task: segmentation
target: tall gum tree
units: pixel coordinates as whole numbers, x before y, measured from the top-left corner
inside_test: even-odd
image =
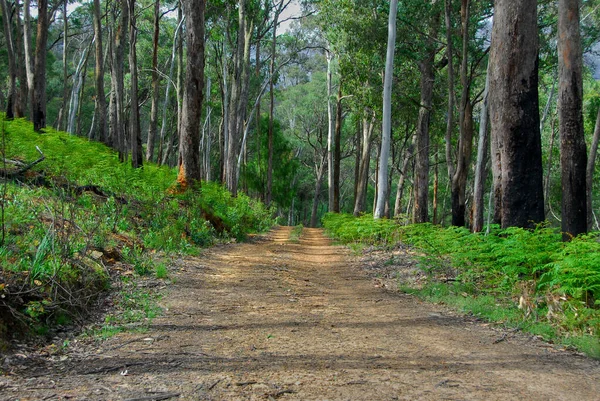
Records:
[[[587,232],[587,214],[586,171],[587,159],[582,110],[583,89],[582,68],[582,51],[580,33],[580,16],[579,12],[580,0],[558,0],[558,46],[559,86],[558,107],[559,115],[561,175],[562,192],[561,215],[561,227],[563,234],[563,240],[568,241],[574,236]]]
[[[500,156],[501,170],[501,227],[531,227],[544,220],[544,203],[542,179],[542,161],[538,91],[538,49],[539,45],[537,19],[537,0],[496,0],[490,57],[490,108],[491,134]]]
[[[183,10],[186,17],[187,51],[187,60],[185,74],[185,85],[184,89],[180,130],[179,167],[178,182],[184,188],[193,183],[199,183],[201,179],[200,158],[200,129],[204,91],[205,39],[205,28],[204,24],[206,0],[183,0]]]

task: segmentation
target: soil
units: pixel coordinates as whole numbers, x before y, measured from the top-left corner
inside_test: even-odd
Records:
[[[154,319],[146,333],[122,333],[102,342],[78,340],[61,355],[35,355],[14,354],[2,361],[5,374],[0,377],[0,400],[273,400],[596,400],[600,399],[600,363],[568,351],[557,349],[532,337],[501,329],[454,313],[442,306],[423,303],[412,297],[389,289],[384,277],[373,277],[372,269],[344,247],[332,245],[319,229],[304,229],[299,242],[290,242],[291,228],[280,227],[247,243],[222,246],[207,251],[200,257],[181,260],[171,271],[174,281],[162,299],[163,315]],[[399,252],[395,262],[413,264],[410,254]]]

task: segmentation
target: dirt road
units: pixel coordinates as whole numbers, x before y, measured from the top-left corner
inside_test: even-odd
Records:
[[[200,257],[182,261],[174,284],[170,286],[162,302],[167,311],[144,334],[124,333],[102,343],[97,351],[79,352],[65,357],[64,361],[48,361],[19,375],[0,377],[0,400],[159,400],[166,399],[199,400],[573,400],[600,400],[600,363],[558,350],[522,336],[513,336],[455,315],[439,307],[422,303],[411,297],[383,290],[365,274],[353,256],[343,247],[332,246],[319,230],[305,229],[298,244],[289,242],[290,228],[278,228],[268,235],[246,243],[215,248]]]

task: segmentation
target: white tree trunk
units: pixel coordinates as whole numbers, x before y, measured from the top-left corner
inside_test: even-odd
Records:
[[[384,216],[386,199],[388,192],[388,162],[390,150],[391,134],[391,99],[393,72],[393,67],[396,33],[396,21],[398,1],[392,0],[390,6],[388,28],[388,38],[384,84],[383,107],[383,119],[382,138],[378,176],[377,201],[374,218],[380,218]]]

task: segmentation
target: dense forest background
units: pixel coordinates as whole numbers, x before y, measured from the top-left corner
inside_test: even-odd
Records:
[[[598,1],[523,1],[514,11],[504,2],[462,0],[391,2],[398,9],[391,19],[390,2],[376,0],[328,1],[253,0],[194,2],[130,0],[86,1],[1,1],[3,30],[0,36],[0,105],[8,117],[29,117],[39,131],[48,126],[105,143],[119,151],[121,161],[140,168],[146,161],[171,166],[186,165],[187,146],[193,148],[192,171],[200,179],[223,183],[234,195],[240,191],[274,206],[284,223],[317,226],[325,212],[372,213],[408,221],[464,226],[480,232],[489,223],[523,226],[547,220],[554,226],[578,220],[579,228],[562,228],[573,235],[598,227],[598,180],[594,178],[599,126],[600,88],[594,76],[600,12]],[[535,89],[520,115],[539,115],[520,128],[532,133],[534,142],[515,142],[517,150],[512,160],[531,159],[532,165],[503,164],[516,172],[512,182],[524,182],[535,174],[534,188],[514,187],[528,200],[510,199],[511,187],[502,193],[502,175],[495,128],[507,123],[488,111],[488,98],[501,109],[501,78],[509,81],[528,68],[527,56],[509,61],[510,57],[493,51],[492,30],[495,12],[509,19],[512,12],[531,17],[517,47],[524,46],[535,59]],[[580,83],[564,75],[561,38],[573,40],[564,46],[573,47]],[[382,99],[387,58],[391,89],[388,111]],[[574,105],[575,123],[559,118],[566,105]],[[565,84],[575,82],[575,99],[565,98]],[[395,37],[391,61],[388,30],[393,21]],[[197,100],[191,119],[186,93]],[[190,77],[202,75],[199,85],[191,93]],[[583,192],[564,183],[583,179]],[[515,63],[505,73],[494,60]],[[505,210],[534,210],[516,218]],[[568,15],[572,28],[560,28],[561,17]],[[578,142],[577,157],[564,146]],[[576,127],[572,139],[561,127]],[[192,136],[183,136],[190,120]],[[497,43],[506,40],[498,27]],[[588,208],[575,204],[584,197]],[[567,158],[578,166],[570,170]],[[506,111],[507,120],[516,116]]]

